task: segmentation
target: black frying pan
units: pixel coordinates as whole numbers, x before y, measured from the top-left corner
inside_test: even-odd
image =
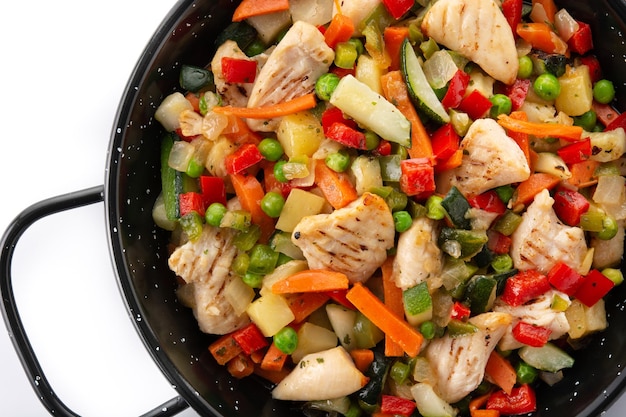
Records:
[[[0,264],[3,315],[16,349],[31,381],[39,377],[33,387],[48,410],[56,415],[77,415],[56,396],[35,356],[22,325],[13,294],[11,279],[11,263],[14,247],[26,228],[40,218],[57,212],[104,201],[111,255],[114,261],[118,283],[131,317],[141,317],[133,322],[148,352],[180,395],[145,415],[173,415],[190,406],[202,415],[226,417],[256,416],[291,417],[304,415],[293,405],[272,400],[267,384],[254,377],[236,381],[225,369],[214,362],[206,348],[213,338],[200,332],[190,310],[179,304],[175,295],[175,280],[166,263],[168,234],[154,225],[150,214],[154,198],[160,189],[158,140],[163,131],[153,117],[156,107],[164,97],[178,88],[178,75],[181,64],[204,66],[209,62],[217,34],[227,25],[237,2],[224,0],[180,0],[165,18],[149,43],[132,73],[113,125],[122,127],[113,131],[110,143],[105,185],[45,200],[27,209],[11,224],[3,236]],[[552,387],[543,387],[538,393],[539,410],[531,416],[570,417],[597,416],[619,397],[626,384],[626,321],[623,317],[626,304],[626,284],[611,291],[606,303],[610,326],[606,331],[594,337],[589,347],[575,356],[576,366],[565,373],[565,379]],[[622,0],[570,0],[560,2],[578,19],[590,23],[594,34],[595,51],[603,65],[606,77],[616,84],[618,108],[626,111],[626,3]]]

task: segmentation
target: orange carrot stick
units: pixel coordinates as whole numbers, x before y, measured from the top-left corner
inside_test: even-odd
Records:
[[[516,382],[517,378],[516,372],[510,362],[496,351],[494,350],[490,355],[485,369],[486,375],[488,375],[494,383],[504,390],[507,394],[511,394],[511,391]]]
[[[399,71],[391,71],[381,77],[381,85],[385,98],[396,105],[401,112],[411,123],[411,147],[407,150],[411,158],[419,158],[424,157],[429,158],[433,158],[433,153],[431,140],[418,114],[413,105],[409,96],[407,87],[401,74]]]
[[[403,319],[399,318],[377,297],[361,283],[355,283],[353,287],[347,292],[347,298],[353,305],[382,331],[390,336],[395,342],[399,344],[410,357],[415,357],[419,352],[424,339],[421,333],[420,333]]]
[[[306,270],[298,272],[286,278],[280,280],[273,284],[271,289],[274,294],[280,294],[319,292],[347,289],[349,285],[348,277],[342,273],[334,271],[318,269]]]
[[[333,208],[338,209],[344,207],[359,197],[355,187],[346,173],[339,173],[331,169],[322,161],[318,161],[315,166],[315,181],[326,199],[330,203]]]
[[[262,360],[260,364],[261,369],[268,371],[281,371],[286,361],[288,355],[284,353],[276,347],[275,343],[271,343],[269,347]]]
[[[374,359],[374,352],[370,349],[354,349],[349,352],[355,364],[356,368],[362,372],[366,372],[369,367]]]
[[[402,290],[397,286],[392,278],[393,264],[393,258],[388,258],[381,267],[382,275],[384,302],[389,309],[400,318],[404,318],[404,308]],[[401,346],[391,339],[390,335],[385,335],[385,356],[391,357],[402,356],[404,352]]]
[[[218,364],[225,365],[229,361],[235,357],[242,352],[241,348],[230,333],[221,337],[209,345],[209,350],[212,355]]]
[[[499,417],[501,413],[497,410],[493,410],[481,409],[487,403],[489,396],[490,398],[491,392],[486,394],[475,398],[470,401],[469,408],[470,413],[471,417]]]
[[[593,185],[597,183],[597,177],[595,174],[596,169],[600,164],[600,162],[593,160],[588,160],[580,162],[570,165],[570,171],[572,175],[568,180],[569,183],[579,188],[587,187]]]
[[[311,314],[326,303],[331,298],[326,293],[310,292],[301,292],[303,293],[286,294],[286,300],[290,308],[294,315],[294,323],[299,323],[303,321]]]
[[[227,115],[233,115],[238,117],[256,119],[269,119],[283,116],[314,108],[316,105],[315,93],[310,93],[299,97],[283,102],[272,105],[251,108],[245,107],[223,106],[217,106],[212,109],[215,113]]]
[[[404,40],[409,37],[409,29],[405,26],[389,26],[384,29],[383,36],[385,43],[385,48],[388,52],[392,61],[389,68],[390,71],[400,70],[400,50]]]
[[[351,38],[355,30],[354,24],[350,18],[338,12],[332,19],[328,27],[324,33],[325,42],[329,47],[334,49],[338,43],[345,42]]]
[[[546,189],[550,190],[560,183],[561,179],[551,174],[536,172],[538,173],[532,173],[528,179],[520,183],[513,195],[511,202],[513,207],[520,205],[526,205],[533,201],[534,197],[540,192]]]
[[[242,0],[242,1],[233,14],[232,21],[235,22],[241,21],[251,17],[266,14],[288,10],[289,8],[289,0]]]
[[[261,236],[260,240],[262,243],[266,242],[274,231],[274,220],[267,215],[262,209],[260,205],[260,200],[264,197],[265,193],[261,184],[255,177],[249,175],[239,174],[233,174],[229,176],[236,194],[243,209],[251,213],[251,219],[254,224],[258,224],[261,229]]]
[[[514,132],[519,132],[541,137],[556,137],[572,141],[576,141],[580,140],[583,132],[582,126],[574,126],[552,123],[539,123],[520,120],[517,120],[505,114],[498,115],[498,123],[504,128]]]

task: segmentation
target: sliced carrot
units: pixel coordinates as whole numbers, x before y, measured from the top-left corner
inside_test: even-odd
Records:
[[[259,225],[261,229],[261,234],[260,241],[263,243],[267,242],[269,238],[274,231],[274,220],[265,213],[262,209],[260,203],[265,194],[262,185],[254,176],[242,174],[230,174],[230,179],[240,203],[243,209],[251,213],[251,219],[253,223]]]
[[[524,133],[542,138],[545,137],[556,137],[571,141],[577,141],[581,139],[583,131],[583,128],[579,126],[573,126],[554,123],[541,123],[518,120],[508,115],[503,114],[498,116],[498,122],[501,126],[510,131]]]
[[[238,7],[236,9],[231,20],[234,22],[242,21],[248,18],[260,15],[283,11],[289,10],[289,0],[242,0]]]
[[[385,48],[391,59],[391,63],[388,71],[400,70],[400,52],[404,39],[409,38],[409,30],[407,26],[388,26],[384,28],[383,37],[385,44]]]
[[[480,410],[476,410],[470,411],[470,413],[471,417],[500,417],[500,413],[498,410],[490,409],[478,409]]]
[[[369,367],[374,359],[374,353],[371,349],[367,349],[363,348],[364,349],[354,349],[349,352],[355,364],[356,368],[362,372],[366,372]]]
[[[532,173],[528,179],[520,183],[514,193],[511,201],[514,208],[521,205],[526,205],[532,202],[534,198],[537,194],[545,189],[550,190],[560,183],[561,179],[560,178],[550,174],[537,172],[538,173]]]
[[[262,140],[262,137],[257,133],[251,130],[243,119],[233,115],[228,115],[229,121],[226,127],[221,133],[230,140],[234,144],[238,146],[247,143],[252,143],[256,145]]]
[[[282,370],[287,359],[288,355],[283,352],[272,342],[269,347],[262,360],[260,364],[261,369],[268,371],[278,371]]]
[[[324,33],[325,42],[329,47],[334,49],[338,43],[345,42],[351,38],[355,30],[354,24],[350,18],[343,14],[337,13],[332,19],[328,27]]]
[[[458,148],[451,157],[444,161],[439,161],[435,166],[435,172],[438,173],[455,168],[461,165],[463,156],[463,150]]]
[[[549,24],[542,22],[537,23],[520,23],[517,25],[516,32],[520,37],[532,45],[536,49],[549,53],[568,54],[568,47],[566,42],[565,42],[554,32]]]
[[[212,355],[218,364],[224,365],[242,352],[241,348],[234,339],[231,334],[227,334],[222,336],[218,339],[209,345],[209,350]]]
[[[494,383],[504,390],[509,396],[516,382],[517,378],[516,372],[510,362],[496,351],[494,350],[490,355],[485,369],[486,375],[488,375]]]
[[[362,284],[357,282],[353,286],[347,293],[348,300],[365,316],[371,321],[384,333],[389,335],[395,342],[399,344],[410,357],[415,357],[419,353],[424,339],[421,333],[420,333],[406,321],[396,316],[389,308],[385,306],[381,300]]]
[[[497,410],[492,410],[482,409],[486,404],[491,394],[492,393],[487,393],[487,394],[477,397],[471,400],[469,405],[469,409],[471,417],[499,417],[501,413]]]
[[[583,188],[591,186],[597,183],[597,177],[594,173],[600,164],[600,162],[593,160],[586,160],[581,162],[573,164],[570,167],[571,176],[568,180],[569,183],[579,188]]]
[[[314,92],[286,101],[272,105],[257,107],[251,107],[217,106],[212,109],[217,114],[233,115],[238,117],[256,119],[270,119],[296,113],[314,108],[317,104]]]
[[[241,353],[231,360],[226,364],[228,372],[235,378],[240,379],[248,376],[253,373],[255,368],[254,364],[247,355]]]
[[[392,277],[393,267],[393,258],[390,257],[385,261],[381,267],[383,287],[384,303],[397,317],[402,318],[404,317],[404,308],[402,291],[395,283]],[[385,335],[385,356],[392,357],[402,356],[404,352],[401,346],[394,341],[387,335]]]
[[[286,300],[290,308],[294,315],[294,322],[299,323],[306,319],[311,314],[325,304],[330,298],[326,293],[312,292],[301,292],[303,293],[286,294]]]
[[[253,363],[257,364],[261,363],[266,353],[264,349],[260,349],[250,353],[250,355],[249,356]]]
[[[347,289],[349,285],[348,277],[342,273],[334,271],[319,269],[311,269],[298,272],[286,278],[280,280],[273,284],[271,289],[274,294],[282,294],[329,291]]]
[[[407,150],[411,158],[420,158],[424,157],[432,159],[433,153],[431,140],[409,96],[406,84],[400,71],[391,71],[381,77],[381,85],[385,98],[389,101],[395,104],[400,111],[411,123],[411,147]]]
[[[254,373],[268,381],[272,382],[274,384],[278,384],[292,371],[285,366],[280,370],[276,371],[270,370],[265,370],[259,366],[254,367]]]
[[[347,173],[340,173],[331,169],[322,161],[318,161],[315,166],[315,181],[326,199],[334,209],[338,209],[344,207],[358,198],[357,192]]]
[[[508,131],[508,136],[512,138],[518,145],[524,154],[529,165],[531,167],[530,148],[530,143],[528,133],[521,132],[517,131]],[[515,111],[510,113],[510,118],[521,121],[529,121],[526,113],[522,111]]]

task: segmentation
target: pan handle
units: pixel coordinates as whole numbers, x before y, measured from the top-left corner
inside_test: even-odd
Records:
[[[50,198],[34,204],[19,214],[8,227],[1,240],[0,265],[0,286],[2,313],[12,342],[32,386],[41,401],[51,414],[55,415],[73,417],[78,415],[64,404],[56,395],[44,373],[32,347],[22,323],[17,307],[12,285],[11,269],[14,250],[22,234],[35,222],[49,215],[77,208],[104,201],[104,187],[102,185]],[[159,416],[163,417],[176,415],[190,406],[182,397],[178,396],[142,415],[146,417]]]

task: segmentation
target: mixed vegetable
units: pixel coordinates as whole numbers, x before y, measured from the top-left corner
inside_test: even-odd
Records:
[[[216,52],[207,68],[183,65],[180,75],[181,90],[165,98],[154,115],[167,132],[161,143],[162,190],[153,209],[154,222],[173,233],[169,266],[179,279],[178,298],[192,310],[203,332],[220,335],[208,350],[237,379],[254,374],[274,382],[273,398],[296,401],[307,415],[456,416],[488,417],[529,413],[538,408],[534,389],[557,383],[574,363],[572,351],[584,347],[586,338],[608,326],[603,297],[624,279],[618,265],[622,261],[626,208],[625,185],[626,117],[612,107],[616,91],[593,54],[591,28],[548,0],[501,0],[243,0],[216,44]]]

